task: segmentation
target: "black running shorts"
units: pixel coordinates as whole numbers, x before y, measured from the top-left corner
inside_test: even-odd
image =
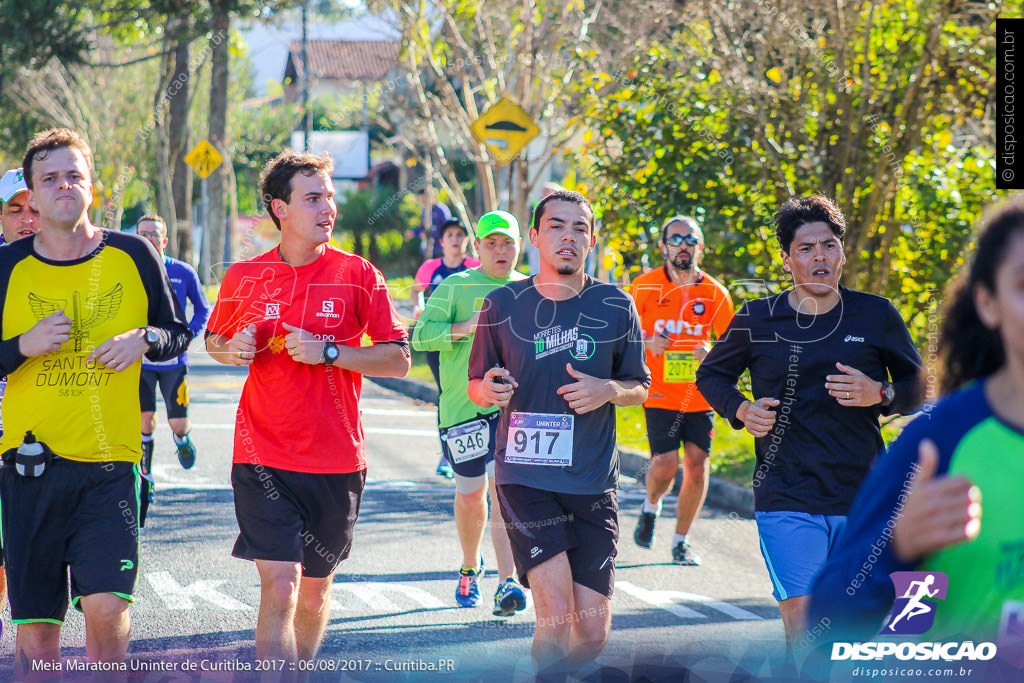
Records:
[[[667,409],[645,407],[644,411],[646,419],[648,439],[652,456],[678,450],[686,443],[693,443],[706,453],[710,452],[713,434],[713,411],[685,412]]]
[[[493,462],[495,451],[497,427],[502,413],[497,411],[488,415],[479,415],[472,420],[440,430],[443,453],[448,459],[453,471],[463,477],[480,477],[486,473],[488,464]],[[462,459],[464,455],[472,452],[472,444],[464,439],[452,439],[450,444],[448,437],[448,431],[468,425],[472,426],[482,421],[486,426],[486,431],[481,430],[480,435],[486,434],[488,441],[486,453],[471,459]]]
[[[232,466],[231,480],[234,493],[235,510],[240,532],[231,555],[250,560],[265,560],[302,563],[302,575],[321,579],[330,576],[351,551],[354,524],[357,520],[366,471],[340,474],[314,474],[288,471],[259,465],[237,463]]]
[[[510,484],[497,487],[502,516],[505,521],[520,581],[525,586],[529,587],[528,574],[530,570],[562,552],[566,552],[574,581],[611,599],[613,593],[618,534],[618,505],[615,491],[599,494],[565,494]]]
[[[188,367],[184,365],[177,369],[162,371],[143,369],[140,376],[140,404],[142,412],[152,412],[156,411],[155,392],[158,383],[163,397],[168,419],[188,417],[189,387],[187,375]]]
[[[68,573],[70,567],[71,603],[78,609],[81,597],[99,593],[112,593],[132,602],[138,567],[139,477],[135,463],[115,461],[100,463],[58,459],[51,461],[41,478],[27,478],[18,474],[12,464],[0,468],[0,507],[8,589],[14,623],[39,622],[62,623],[68,607]]]

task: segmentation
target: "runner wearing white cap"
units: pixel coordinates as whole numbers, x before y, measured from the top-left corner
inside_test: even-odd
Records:
[[[25,182],[22,168],[8,170],[0,179],[0,222],[3,232],[3,243],[9,243],[38,232],[38,212],[28,204],[29,191]]]

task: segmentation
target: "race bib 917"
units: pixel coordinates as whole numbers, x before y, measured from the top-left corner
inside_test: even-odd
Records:
[[[513,412],[510,417],[505,455],[505,462],[546,466],[572,466],[572,456],[574,416],[562,414],[546,414]]]

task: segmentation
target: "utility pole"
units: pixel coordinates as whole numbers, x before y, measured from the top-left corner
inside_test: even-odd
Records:
[[[312,117],[309,102],[309,92],[310,72],[308,54],[307,22],[308,16],[308,0],[302,3],[301,17],[302,27],[302,40],[301,57],[303,68],[302,99],[303,113],[304,111],[303,128],[304,152],[309,152],[312,127]]]

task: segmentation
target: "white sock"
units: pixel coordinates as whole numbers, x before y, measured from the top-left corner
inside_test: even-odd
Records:
[[[673,538],[672,545],[674,547],[680,543],[686,543],[687,539],[687,534],[680,534],[676,533]]]
[[[143,433],[141,436],[141,439],[143,443],[147,443],[151,442],[155,439],[154,438],[153,434],[147,434]]]
[[[645,498],[643,505],[643,512],[652,513],[656,516],[660,515],[662,507],[662,502],[660,499],[656,504],[652,504],[650,501]]]
[[[172,432],[172,436],[176,445],[181,445],[187,442],[189,438],[189,434],[188,431],[185,435],[179,436],[177,434]]]

